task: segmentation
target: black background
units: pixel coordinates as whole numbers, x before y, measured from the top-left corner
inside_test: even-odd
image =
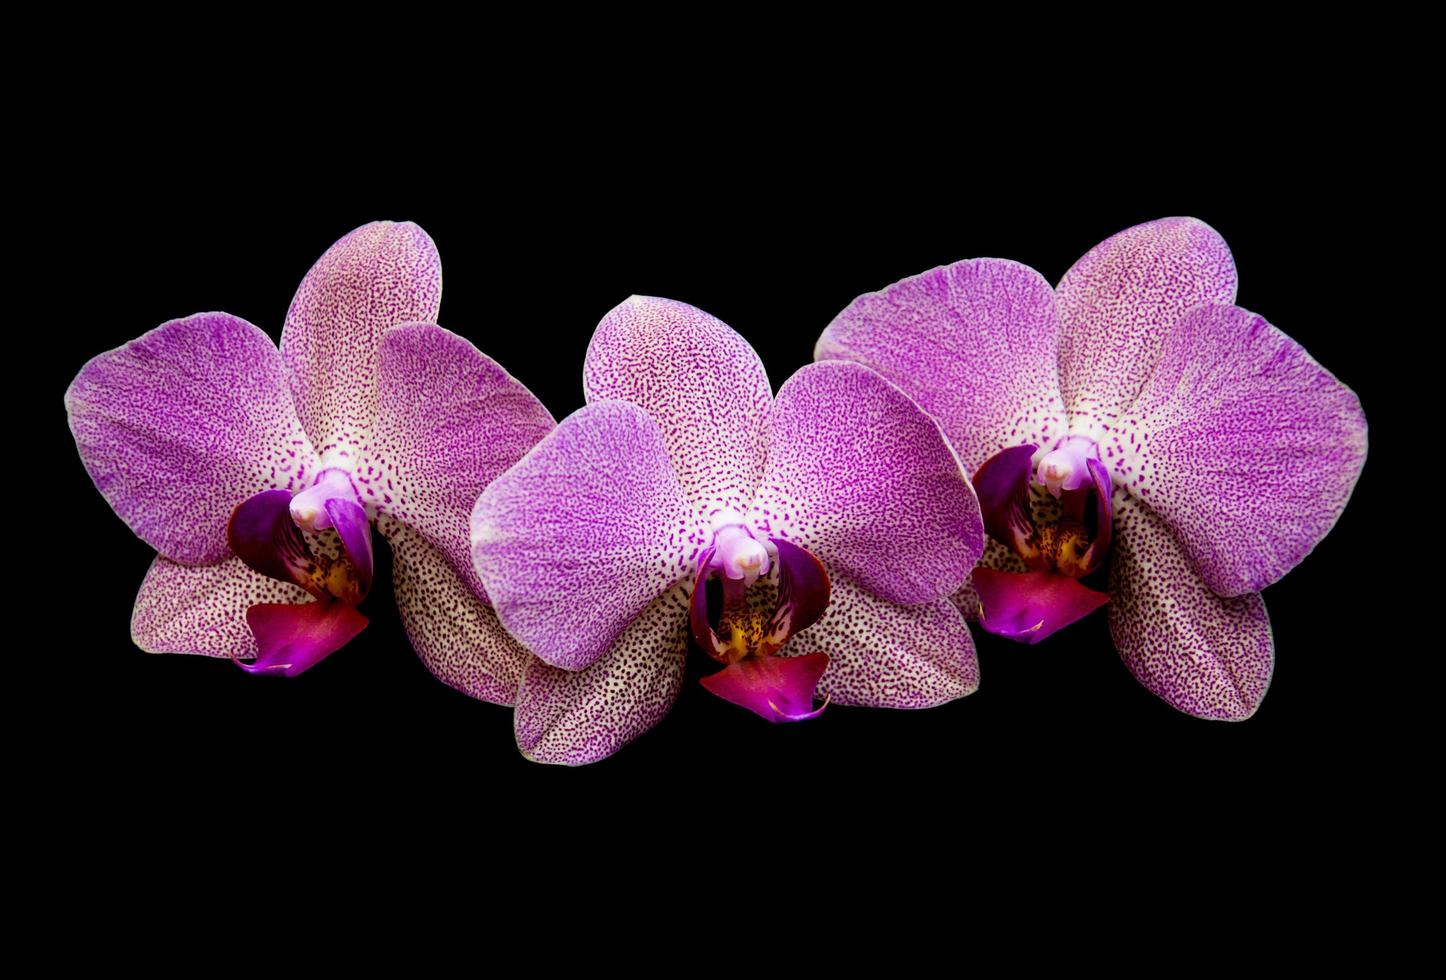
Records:
[[[327,823],[381,820],[463,849],[478,813],[519,821],[545,813],[544,796],[560,790],[587,814],[647,800],[659,825],[709,827],[834,820],[833,800],[851,796],[886,814],[925,799],[948,804],[928,819],[962,826],[999,811],[1044,826],[1098,814],[1126,832],[1159,833],[1158,814],[1250,821],[1238,800],[1325,800],[1356,793],[1373,772],[1370,714],[1403,678],[1380,657],[1369,579],[1380,569],[1377,509],[1387,505],[1380,437],[1394,387],[1382,315],[1366,285],[1382,278],[1388,258],[1368,249],[1379,210],[1350,162],[1321,144],[1287,155],[1186,144],[1102,158],[1064,146],[1005,160],[983,141],[964,147],[851,126],[797,140],[785,127],[744,144],[727,127],[710,132],[619,122],[589,141],[484,140],[473,150],[307,153],[193,141],[92,173],[70,185],[56,257],[67,285],[35,412],[53,459],[45,487],[49,545],[65,557],[76,602],[63,613],[63,653],[49,662],[67,696],[55,722],[69,736],[68,777],[98,799],[117,789],[151,820],[241,825],[288,840],[300,813],[325,813]],[[1256,717],[1239,725],[1205,722],[1179,714],[1139,686],[1117,658],[1101,613],[1031,649],[976,633],[983,686],[970,698],[923,712],[830,708],[815,722],[775,727],[704,692],[696,678],[712,666],[695,653],[682,695],[667,720],[607,761],[573,771],[527,763],[514,746],[509,709],[473,701],[436,681],[413,655],[382,583],[370,603],[371,625],[358,640],[297,680],[249,677],[223,660],[145,654],[129,643],[130,606],[153,553],[113,514],[83,472],[66,426],[60,395],[83,362],[171,318],[214,309],[245,317],[277,339],[291,295],[314,259],[349,229],[376,218],[418,221],[435,240],[443,262],[442,325],[467,337],[532,389],[559,419],[582,405],[580,374],[586,343],[599,317],[632,292],[682,299],[721,317],[759,350],[775,389],[810,357],[819,331],[855,296],[942,263],[985,254],[1025,261],[1054,283],[1077,257],[1108,235],[1139,222],[1181,213],[1210,222],[1232,246],[1240,276],[1239,303],[1282,328],[1360,395],[1372,428],[1372,452],[1349,508],[1317,550],[1265,595],[1277,643],[1274,681]]]

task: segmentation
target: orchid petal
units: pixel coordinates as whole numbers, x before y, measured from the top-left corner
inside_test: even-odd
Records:
[[[299,489],[316,469],[316,459],[291,403],[280,358],[271,339],[250,323],[225,313],[205,313],[166,323],[128,344],[95,357],[81,369],[65,396],[70,425],[86,470],[105,499],[138,536],[168,558],[188,564],[213,564],[228,557],[227,524],[237,503],[268,488]]]
[[[378,351],[385,331],[399,323],[436,320],[440,304],[441,272],[439,255],[430,237],[416,224],[381,221],[359,227],[332,245],[305,276],[288,310],[280,346],[297,412],[319,453],[354,463],[377,414]]]
[[[611,310],[599,324],[588,347],[584,371],[584,389],[589,403],[610,399],[626,400],[645,409],[661,426],[670,458],[687,497],[705,514],[725,507],[743,511],[752,499],[763,471],[768,416],[772,398],[764,367],[749,343],[720,320],[687,304],[660,298],[634,296]]]
[[[1052,571],[1004,572],[977,566],[972,573],[972,583],[980,603],[978,622],[987,632],[1032,645],[1084,617],[1106,603],[1110,595],[1087,588],[1074,578]]]
[[[474,698],[505,706],[514,704],[524,668],[532,656],[504,630],[494,610],[481,600],[453,571],[449,562],[418,532],[387,521],[381,525],[393,553],[393,591],[406,634],[423,664],[441,681]]]
[[[246,659],[257,655],[256,641],[246,621],[246,609],[261,603],[304,603],[309,595],[300,587],[265,576],[247,567],[239,558],[230,558],[214,565],[194,566],[180,564],[158,555],[149,567],[136,600],[131,619],[131,636],[136,645],[149,653],[173,653]]]
[[[657,724],[673,706],[683,681],[687,644],[686,585],[678,584],[660,596],[635,617],[608,651],[583,671],[560,670],[534,658],[527,665],[518,694],[514,722],[519,749],[531,761],[578,766],[605,758]]]
[[[905,606],[879,599],[842,576],[833,577],[830,605],[819,622],[794,638],[791,647],[802,652],[823,652],[829,656],[828,668],[819,683],[817,693],[836,704],[907,709],[932,707],[967,695],[978,689],[979,673],[973,640],[959,611],[948,600]]]
[[[369,622],[351,603],[333,600],[319,600],[300,604],[260,604],[249,607],[245,618],[257,642],[257,657],[250,663],[237,662],[240,667],[250,673],[295,677],[309,669],[356,637]]]
[[[473,565],[467,541],[470,513],[481,491],[555,427],[549,411],[518,381],[462,337],[433,324],[410,324],[392,328],[382,338],[379,353],[379,411],[365,462],[353,476],[365,501],[414,529],[441,554],[474,593],[485,599],[485,592]]]
[[[815,348],[815,360],[841,358],[867,365],[901,388],[938,421],[970,474],[1001,449],[1025,443],[1042,444],[1066,431],[1067,421],[1059,390],[1057,364],[1058,326],[1053,293],[1047,281],[1031,267],[1003,259],[979,258],[938,267],[856,299],[827,326]]]
[[[1116,480],[1171,525],[1191,562],[1212,591],[1228,596],[1257,591],[1278,580],[1305,557],[1336,523],[1351,494],[1367,454],[1367,424],[1357,396],[1290,338],[1262,318],[1237,307],[1205,305],[1185,313],[1166,337],[1156,371],[1107,444]]]
[[[1269,684],[1274,664],[1274,646],[1266,608],[1258,592],[1225,599],[1215,594],[1196,573],[1166,521],[1135,500],[1121,493],[1116,501],[1116,549],[1111,571],[1110,631],[1125,665],[1144,686],[1177,709],[1197,717],[1240,721],[1255,713]]]
[[[983,525],[972,486],[938,426],[899,389],[868,368],[841,360],[803,366],[779,391],[772,416],[769,456],[762,486],[753,509],[753,521],[767,535],[787,538],[809,549],[831,569],[841,570],[874,594],[894,602],[913,603],[943,598],[958,588],[984,547]]]
[[[471,542],[477,571],[506,629],[545,662],[570,671],[585,668],[611,648],[631,620],[673,584],[692,575],[703,543],[700,522],[685,498],[669,461],[662,429],[642,408],[623,402],[597,402],[568,417],[517,464],[495,480],[480,496],[471,517]]]
[[[822,652],[793,657],[753,656],[732,664],[718,672],[701,678],[700,683],[710,692],[727,701],[748,709],[766,720],[776,723],[809,720],[820,715],[828,703],[813,708],[814,690],[830,659]]]
[[[1060,324],[1059,371],[1062,392],[1074,429],[1089,428],[1089,420],[1102,424],[1134,399],[1154,371],[1164,339],[1181,314],[1203,302],[1232,303],[1237,281],[1233,257],[1219,233],[1196,218],[1172,217],[1134,226],[1102,242],[1075,263],[1061,280],[1055,292]]]

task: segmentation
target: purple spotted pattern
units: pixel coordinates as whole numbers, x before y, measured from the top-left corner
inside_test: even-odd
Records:
[[[1211,227],[1193,218],[1179,217],[1145,223],[1120,232],[1093,248],[1069,269],[1055,290],[1060,328],[1058,367],[1062,393],[1073,431],[1082,431],[1092,422],[1108,423],[1134,399],[1153,372],[1165,339],[1182,313],[1201,303],[1233,304],[1238,279],[1233,258],[1223,238]]]
[[[301,603],[313,600],[301,587],[259,574],[233,556],[211,565],[183,565],[158,554],[145,576],[131,619],[132,640],[144,650],[249,659],[257,655],[256,641],[247,625],[245,615],[250,606],[263,603]]]
[[[1178,709],[1200,717],[1239,720],[1254,714],[1269,683],[1275,652],[1260,590],[1303,559],[1340,517],[1365,461],[1367,425],[1357,397],[1280,330],[1232,304],[1236,287],[1235,264],[1221,236],[1196,218],[1168,218],[1127,229],[1094,248],[1070,269],[1053,292],[1057,317],[1033,304],[979,302],[978,292],[953,287],[985,270],[1016,283],[1013,294],[1038,278],[1023,267],[990,259],[967,260],[857,299],[825,330],[815,352],[820,359],[845,358],[878,369],[934,415],[973,469],[1005,447],[1036,445],[1036,461],[1061,445],[1095,447],[1113,485],[1113,535],[1107,613],[1112,634],[1125,664],[1145,686]],[[1025,569],[1017,554],[992,539],[980,566],[1016,574]],[[980,595],[971,583],[952,597],[969,618],[979,621]],[[1032,406],[1062,406],[1062,427]]]
[[[412,223],[375,222],[354,230],[329,248],[303,279],[287,313],[280,346],[299,418],[328,466],[354,455],[364,443],[378,412],[379,351],[384,333],[396,324],[437,321],[441,296],[441,264],[435,245],[423,229]]]
[[[511,704],[528,655],[497,622],[471,564],[466,528],[473,501],[490,479],[521,457],[554,423],[528,390],[468,342],[432,323],[404,322],[435,317],[440,295],[440,262],[427,234],[411,223],[378,222],[358,228],[331,248],[305,277],[288,314],[279,351],[260,329],[227,314],[203,314],[172,322],[85,365],[65,396],[71,424],[86,469],[117,514],[160,553],[144,581],[132,616],[132,636],[143,649],[246,659],[258,653],[245,613],[253,604],[305,602],[303,590],[257,573],[234,557],[226,543],[227,524],[237,505],[265,489],[300,491],[319,486],[324,476],[349,491],[393,547],[393,585],[404,626],[422,661],[445,682],[483,700]],[[335,531],[306,535],[316,553],[338,553]],[[369,528],[353,528],[357,547],[368,548]]]
[[[828,654],[818,693],[837,704],[924,708],[971,693],[978,684],[974,648],[961,615],[946,597],[960,588],[983,546],[982,522],[967,477],[939,428],[896,388],[873,372],[845,364],[808,365],[771,397],[761,364],[749,345],[714,317],[672,300],[633,297],[604,318],[589,349],[585,371],[588,405],[567,419],[482,494],[472,516],[473,558],[504,625],[541,659],[526,667],[515,716],[519,747],[534,761],[577,765],[602,759],[654,725],[669,710],[681,683],[688,642],[689,600],[701,559],[713,553],[716,532],[792,541],[816,552],[833,583],[833,598],[823,618],[788,641],[779,655]],[[777,588],[777,560],[753,588]]]
[[[618,399],[646,407],[663,428],[664,439],[679,480],[696,507],[706,513],[719,508],[745,509],[760,481],[765,460],[771,389],[762,362],[748,343],[723,322],[687,304],[665,299],[636,297],[615,307],[601,320],[589,344],[584,370],[584,392],[588,403]]]
[[[317,459],[292,407],[282,361],[273,342],[258,328],[226,313],[209,313],[167,322],[132,342],[87,362],[69,388],[65,400],[71,428],[85,468],[105,498],[141,539],[175,562],[211,565],[229,556],[226,527],[236,503],[264,489],[302,490],[317,471]]]
[[[844,358],[866,364],[912,395],[939,422],[971,475],[1003,448],[1028,443],[1040,444],[1064,431],[1067,418],[1059,390],[1056,362],[1059,330],[1053,293],[1047,281],[1032,268],[1009,260],[981,258],[939,267],[859,298],[834,319],[815,345],[816,361]]]

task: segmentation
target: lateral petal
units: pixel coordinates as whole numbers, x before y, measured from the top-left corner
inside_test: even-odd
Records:
[[[1204,305],[1185,313],[1166,337],[1155,374],[1109,438],[1118,481],[1172,527],[1197,571],[1212,590],[1227,597],[1261,590],[1297,565],[1333,527],[1350,497],[1367,455],[1367,424],[1358,398],[1293,340],[1259,316],[1234,306]]]
[[[697,557],[706,544],[699,520],[677,483],[661,428],[645,410],[625,402],[598,402],[585,407],[563,421],[516,465],[497,478],[480,496],[471,517],[472,555],[479,575],[505,627],[539,658],[566,671],[583,669],[612,648],[627,625],[663,592],[695,572]]]
[[[955,592],[983,550],[983,525],[973,488],[938,425],[899,389],[865,366],[843,361],[827,361],[804,366],[780,388],[772,417],[769,455],[763,483],[752,511],[755,524],[770,537],[788,537],[815,554],[829,569],[842,571],[879,597],[902,603],[928,602]]]
[[[478,597],[486,594],[473,566],[468,541],[470,515],[480,493],[555,427],[550,413],[529,390],[464,338],[433,324],[408,324],[389,329],[382,338],[379,354],[379,411],[365,462],[353,476],[365,501],[421,534]]]
[[[228,557],[227,524],[236,505],[251,495],[272,488],[300,490],[316,471],[316,458],[293,409],[280,357],[273,342],[254,325],[226,313],[204,313],[166,323],[128,344],[95,357],[83,367],[67,391],[65,401],[71,428],[83,463],[100,493],[136,534],[169,559],[190,564],[213,564]]]

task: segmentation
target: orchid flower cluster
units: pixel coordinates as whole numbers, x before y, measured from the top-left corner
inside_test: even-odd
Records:
[[[72,431],[89,476],[119,516],[158,553],[136,599],[131,636],[143,650],[227,657],[249,673],[297,676],[362,632],[373,581],[373,530],[393,549],[392,591],[412,647],[439,679],[476,698],[514,707],[517,744],[530,760],[576,765],[604,759],[660,721],[678,697],[690,649],[717,662],[703,687],[773,723],[813,719],[830,704],[925,709],[976,691],[980,674],[968,624],[1032,645],[1103,606],[1120,656],[1143,685],[1178,709],[1203,718],[1246,719],[1258,708],[1273,670],[1274,644],[1260,591],[1299,563],[1340,517],[1366,458],[1366,423],[1356,396],[1274,326],[1235,305],[1236,267],[1222,238],[1197,219],[1171,218],[1128,229],[1089,251],[1053,289],[1036,271],[1005,259],[971,259],[931,270],[855,300],[822,332],[814,360],[773,391],[756,352],[725,323],[680,301],[633,296],[603,317],[586,352],[583,408],[557,424],[533,394],[467,340],[439,326],[441,266],[433,241],[415,224],[371,223],[343,237],[307,273],[284,321],[279,348],[257,327],[228,313],[205,313],[169,322],[84,366],[65,396]]]

